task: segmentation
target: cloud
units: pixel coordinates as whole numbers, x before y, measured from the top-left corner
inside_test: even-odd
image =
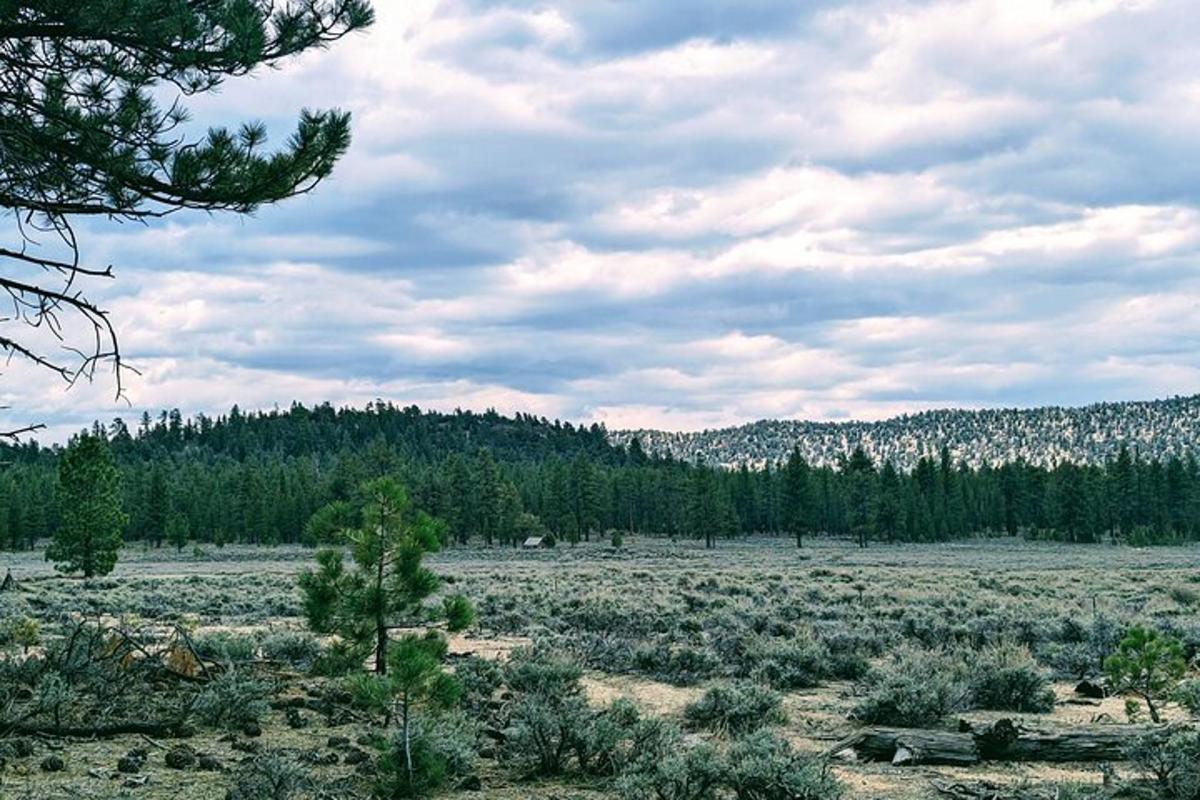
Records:
[[[939,406],[1025,405],[1131,399],[1200,391],[1200,275],[1200,86],[1189,4],[1180,0],[1021,0],[821,2],[698,0],[687,7],[591,0],[381,3],[377,28],[273,72],[229,83],[215,96],[188,99],[198,126],[262,117],[278,142],[301,107],[346,107],[354,113],[355,143],[332,179],[315,193],[241,219],[181,215],[149,227],[90,222],[79,229],[87,259],[117,265],[119,279],[100,290],[142,375],[128,384],[129,407],[112,401],[108,383],[63,392],[45,377],[14,365],[0,376],[0,402],[66,430],[99,418],[168,406],[196,412],[321,400],[358,404],[379,397],[446,408],[493,406],[622,427],[704,428],[764,417],[873,418]]]

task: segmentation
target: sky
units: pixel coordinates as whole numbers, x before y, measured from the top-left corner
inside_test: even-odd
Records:
[[[799,3],[792,0],[486,2],[482,0],[378,0],[376,27],[279,69],[262,71],[188,103],[196,124],[261,119],[280,142],[303,106],[352,110],[355,142],[333,177],[313,194],[247,217],[182,215],[148,225],[89,225],[81,234],[84,260],[115,264],[117,280],[99,291],[141,376],[131,376],[120,403],[107,379],[65,390],[48,376],[11,364],[0,376],[4,420],[45,420],[52,438],[91,422],[176,406],[188,414],[320,402],[361,405],[376,398],[440,409],[492,407],[621,428],[702,429],[766,418],[875,419],[936,407],[1028,406],[1151,398],[1200,392],[1200,24],[1190,1],[1120,0]]]

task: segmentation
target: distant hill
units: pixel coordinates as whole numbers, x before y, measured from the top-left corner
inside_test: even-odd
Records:
[[[621,431],[609,434],[616,445],[638,438],[647,452],[715,465],[761,464],[783,460],[796,444],[811,464],[832,465],[860,444],[877,464],[890,459],[897,468],[910,469],[922,455],[937,455],[944,445],[954,458],[975,466],[1010,462],[1021,458],[1033,464],[1046,465],[1065,460],[1098,464],[1116,453],[1123,443],[1145,458],[1160,459],[1200,453],[1200,395],[1159,400],[1100,404],[1071,408],[1053,406],[1029,409],[937,410],[875,422],[824,423],[793,420],[765,420],[737,427],[688,433],[649,430]]]

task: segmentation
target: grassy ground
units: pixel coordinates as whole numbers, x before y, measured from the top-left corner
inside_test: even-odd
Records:
[[[800,551],[784,539],[723,543],[713,552],[687,542],[628,537],[621,552],[596,543],[536,552],[476,548],[447,550],[430,559],[433,567],[477,604],[480,628],[452,640],[452,651],[501,658],[514,647],[542,637],[577,650],[589,668],[584,685],[596,704],[628,696],[647,712],[675,716],[720,676],[671,682],[629,667],[622,653],[641,642],[663,647],[698,646],[725,626],[755,626],[776,618],[838,642],[835,632],[876,651],[874,657],[903,641],[968,643],[1003,638],[1051,648],[1066,636],[1060,630],[1104,616],[1120,622],[1147,619],[1200,642],[1200,550],[1193,548],[1132,549],[992,541],[933,546],[877,546],[862,551],[847,543],[818,541]],[[295,576],[313,557],[305,549],[234,547],[182,551],[127,548],[114,574],[90,583],[58,576],[35,554],[0,554],[0,575],[9,567],[23,589],[4,612],[30,614],[48,623],[76,614],[190,624],[199,633],[219,629],[257,631],[301,628]],[[4,768],[0,796],[17,798],[224,798],[226,773],[169,770],[158,747],[132,736],[96,742],[39,741],[35,758],[11,762]],[[1094,766],[990,765],[969,770],[841,763],[836,768],[854,798],[931,798],[931,779],[1095,783],[1102,777]],[[784,697],[788,720],[782,732],[801,749],[817,753],[855,728],[847,718],[858,688],[850,681],[833,681]],[[294,754],[340,752],[327,744],[331,734],[355,739],[363,731],[353,724],[330,728],[314,714],[309,727],[293,731],[276,710],[264,724],[263,744]],[[484,796],[491,798],[601,798],[605,793],[589,784],[519,783],[489,762],[483,767]],[[1066,675],[1055,686],[1060,702],[1049,715],[1026,715],[1031,721],[1067,725],[1124,720],[1122,699],[1079,705]],[[119,756],[137,746],[150,749],[146,785],[133,787],[114,769]],[[232,766],[243,756],[217,733],[199,732],[188,744]],[[354,768],[338,763],[312,768],[328,783],[354,780]],[[45,774],[36,765],[57,750],[68,764],[64,772]]]

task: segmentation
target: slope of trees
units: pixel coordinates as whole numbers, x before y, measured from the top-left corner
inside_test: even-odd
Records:
[[[448,522],[446,542],[515,545],[531,534],[549,534],[561,542],[587,541],[609,529],[705,540],[712,547],[725,538],[754,533],[787,535],[802,546],[807,536],[845,536],[865,545],[882,541],[945,541],[980,535],[1018,535],[1086,543],[1113,540],[1140,544],[1200,540],[1200,467],[1191,455],[1149,460],[1124,447],[1099,464],[1061,462],[1041,467],[1019,458],[999,465],[970,466],[946,449],[907,468],[873,459],[865,448],[853,448],[833,464],[812,464],[797,447],[781,462],[721,469],[647,454],[635,438],[624,447],[613,444],[602,426],[580,427],[524,415],[427,412],[380,403],[358,410],[295,406],[288,410],[185,420],[177,411],[145,419],[132,431],[120,420],[90,433],[107,441],[121,471],[127,525],[124,539],[152,544],[223,543],[321,542],[343,522],[358,485],[391,474],[403,479],[415,505]],[[63,515],[57,484],[58,451],[29,444],[0,451],[0,544],[9,549],[27,548],[59,529]]]
[[[910,471],[921,457],[937,458],[944,446],[956,462],[962,460],[974,467],[1022,460],[1045,468],[1067,460],[1097,466],[1116,456],[1123,444],[1149,459],[1163,461],[1175,456],[1182,458],[1200,448],[1200,395],[1152,401],[1098,404],[1082,407],[1045,407],[1029,409],[936,410],[874,422],[813,422],[794,420],[765,420],[737,427],[696,432],[674,432],[647,430],[614,432],[614,443],[624,444],[637,437],[650,453],[670,454],[679,459],[729,466],[747,463],[758,466],[783,460],[794,447],[799,447],[806,460],[815,465],[832,466],[859,445],[878,465],[890,461],[898,469]]]

